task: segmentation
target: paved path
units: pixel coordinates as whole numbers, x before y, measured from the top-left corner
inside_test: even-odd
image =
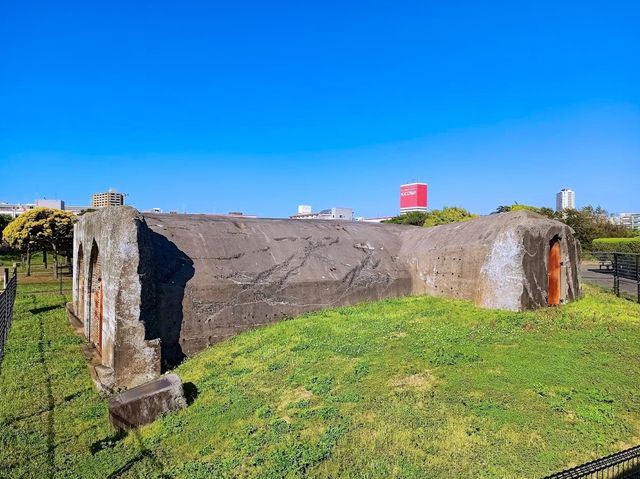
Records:
[[[598,264],[583,263],[580,268],[582,280],[586,282],[593,283],[608,289],[613,290],[613,285],[614,279],[612,270],[600,269],[598,268]],[[636,283],[628,280],[621,279],[620,284],[620,290],[630,295],[634,298],[637,298],[638,291]]]

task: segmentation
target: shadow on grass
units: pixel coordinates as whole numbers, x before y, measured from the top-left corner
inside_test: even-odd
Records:
[[[191,382],[185,382],[183,386],[184,393],[187,404],[189,406],[194,402],[197,397],[199,393],[197,386]]]
[[[168,479],[172,477],[164,472],[164,468],[153,452],[146,447],[140,433],[137,429],[129,431],[133,436],[138,446],[139,452],[122,466],[108,476],[107,479],[115,479],[120,477],[138,463],[146,459],[150,461],[152,467],[155,472],[159,473],[156,477],[163,479]],[[128,434],[124,432],[122,433],[118,433],[114,436],[122,435],[119,440]]]
[[[53,305],[32,309],[28,311],[32,314],[36,315],[47,312],[62,308],[66,305],[62,303],[60,304]]]
[[[39,318],[39,336],[38,341],[39,361],[42,367],[45,380],[45,385],[47,400],[47,417],[46,421],[47,425],[47,462],[48,470],[46,475],[51,478],[55,476],[55,432],[54,428],[55,402],[52,390],[51,375],[45,357],[45,328],[43,318],[41,315]],[[45,308],[37,308],[36,310]]]

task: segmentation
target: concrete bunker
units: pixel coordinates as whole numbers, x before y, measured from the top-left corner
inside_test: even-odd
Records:
[[[100,355],[99,380],[104,387],[131,387],[149,381],[187,357],[238,332],[310,311],[411,294],[428,294],[467,299],[482,307],[516,310],[532,309],[573,300],[579,296],[580,284],[578,275],[579,247],[569,226],[526,211],[493,215],[461,223],[428,228],[335,221],[264,220],[195,215],[142,214],[129,207],[110,207],[83,216],[74,228],[74,312],[84,322],[86,338],[95,345]]]

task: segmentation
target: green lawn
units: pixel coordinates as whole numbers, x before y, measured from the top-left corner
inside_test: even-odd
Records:
[[[93,389],[77,339],[67,323],[61,296],[20,295],[7,353],[0,375],[0,477],[122,478],[173,477],[205,478],[218,477],[448,478],[459,477],[537,477],[640,443],[640,306],[591,287],[585,287],[585,298],[570,305],[529,313],[516,313],[479,310],[467,302],[425,297],[410,297],[311,314],[241,335],[218,345],[185,362],[176,371],[198,396],[186,410],[164,417],[156,423],[126,435],[117,435],[107,422],[106,402]]]

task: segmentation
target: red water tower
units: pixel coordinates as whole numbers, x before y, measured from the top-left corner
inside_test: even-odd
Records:
[[[400,186],[400,212],[404,213],[412,211],[426,211],[428,203],[428,185],[425,183],[412,183],[408,184],[404,184]]]

